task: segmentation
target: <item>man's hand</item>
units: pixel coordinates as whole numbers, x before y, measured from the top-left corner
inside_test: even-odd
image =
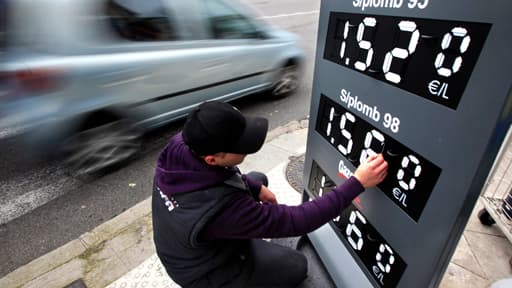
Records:
[[[382,154],[372,156],[368,157],[366,161],[359,166],[354,173],[354,175],[360,182],[364,188],[368,188],[373,187],[383,181],[387,174],[388,164],[383,157]]]
[[[261,187],[259,195],[259,200],[263,202],[274,203],[272,204],[277,204],[277,201],[274,193],[269,190],[266,186],[262,185],[261,186]]]

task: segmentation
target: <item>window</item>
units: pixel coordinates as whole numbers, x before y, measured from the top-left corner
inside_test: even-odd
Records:
[[[167,41],[177,39],[177,35],[167,12],[159,0],[108,0],[106,11],[110,23],[119,36],[126,39],[134,41]]]
[[[1,54],[6,45],[7,31],[7,17],[8,13],[7,8],[7,0],[0,0],[0,54]]]
[[[207,0],[203,1],[207,18],[211,27],[211,31],[214,37],[218,39],[233,39],[254,38],[261,34],[251,22],[244,16],[240,14],[224,3],[218,0]]]

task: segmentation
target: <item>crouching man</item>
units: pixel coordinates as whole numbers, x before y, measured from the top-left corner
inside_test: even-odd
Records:
[[[297,287],[307,276],[307,261],[301,252],[260,239],[271,238],[298,236],[311,232],[337,216],[353,199],[367,188],[375,186],[385,178],[387,171],[387,163],[381,155],[371,157],[357,168],[352,177],[323,196],[297,206],[278,205],[274,193],[269,190],[266,175],[255,172],[243,175],[237,167],[247,155],[258,151],[264,143],[269,123],[265,118],[245,116],[228,103],[213,101],[203,103],[189,114],[182,132],[172,137],[158,158],[152,202],[154,237],[157,253],[169,276],[182,287]]]

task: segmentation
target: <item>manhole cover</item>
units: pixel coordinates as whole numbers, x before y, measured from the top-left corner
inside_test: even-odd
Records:
[[[289,159],[290,160],[286,167],[285,172],[286,178],[288,182],[297,192],[302,193],[304,189],[303,182],[303,170],[305,158],[304,154],[297,156],[290,156]]]

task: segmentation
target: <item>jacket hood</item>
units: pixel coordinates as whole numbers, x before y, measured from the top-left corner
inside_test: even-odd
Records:
[[[169,143],[160,154],[157,163],[155,181],[160,190],[167,195],[172,195],[194,191],[210,187],[219,185],[236,173],[235,170],[223,167],[209,165],[192,154],[188,147],[184,142],[181,132],[170,139]]]

